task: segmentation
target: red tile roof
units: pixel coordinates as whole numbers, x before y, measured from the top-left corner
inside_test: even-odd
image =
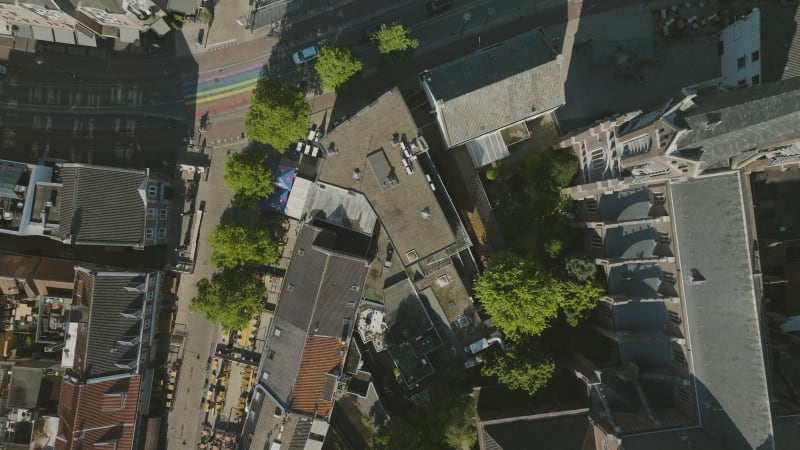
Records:
[[[346,346],[337,338],[318,336],[309,336],[306,341],[297,377],[295,381],[291,406],[291,410],[304,413],[327,417],[332,407],[332,402],[321,398],[329,372],[340,370],[343,362]]]
[[[105,443],[117,445],[108,447],[118,450],[132,449],[141,381],[141,376],[131,376],[125,378],[91,384],[74,384],[66,376],[62,381],[59,405],[59,427],[56,450],[79,450],[95,448],[95,444]]]

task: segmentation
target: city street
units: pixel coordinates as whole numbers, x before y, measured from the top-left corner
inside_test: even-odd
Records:
[[[218,150],[210,156],[210,172],[207,181],[201,181],[198,188],[196,200],[205,202],[205,211],[198,239],[199,243],[194,274],[182,274],[177,297],[176,329],[185,329],[188,334],[184,343],[185,349],[185,357],[178,374],[178,387],[174,407],[168,418],[167,449],[195,449],[199,439],[200,429],[205,414],[202,407],[203,395],[207,389],[204,384],[209,372],[208,358],[213,353],[219,333],[219,325],[208,322],[203,315],[189,311],[188,307],[196,292],[195,284],[201,279],[210,277],[216,271],[210,260],[211,248],[205,244],[207,235],[218,223],[224,211],[229,207],[233,193],[222,180],[226,152],[222,150]]]
[[[220,330],[201,315],[190,312],[188,306],[195,293],[195,282],[214,273],[205,239],[230,204],[233,195],[222,180],[225,155],[244,146],[244,114],[257,81],[266,76],[279,76],[310,88],[314,85],[313,65],[296,67],[291,60],[291,52],[326,39],[354,46],[365,67],[357,88],[341,94],[308,95],[314,117],[338,118],[348,116],[391,87],[399,86],[405,95],[418,92],[417,73],[541,25],[554,46],[563,48],[569,105],[558,119],[576,125],[596,115],[610,90],[616,93],[611,106],[622,111],[628,104],[645,105],[691,83],[690,76],[711,78],[716,63],[711,46],[695,53],[698,69],[689,74],[678,64],[661,63],[672,72],[657,85],[648,78],[640,85],[591,68],[585,57],[572,64],[572,45],[578,35],[583,39],[614,34],[619,30],[642,34],[652,33],[638,18],[648,14],[636,0],[471,0],[456,0],[450,11],[427,18],[420,1],[354,0],[288,25],[278,37],[266,40],[264,31],[241,35],[225,47],[194,48],[194,43],[180,40],[192,32],[174,33],[181,58],[166,53],[153,56],[91,52],[81,55],[55,51],[55,46],[41,55],[14,53],[8,62],[9,72],[0,82],[0,158],[34,162],[45,156],[86,163],[153,168],[173,175],[175,164],[194,162],[198,155],[187,152],[188,140],[203,147],[210,166],[207,179],[200,182],[196,199],[205,204],[194,274],[181,276],[176,323],[189,334],[184,344],[184,359],[178,375],[178,389],[166,429],[169,449],[194,449],[199,439],[209,355],[213,350]],[[363,40],[363,28],[374,23],[397,21],[405,25],[420,42],[413,59],[382,73],[375,68],[379,55],[375,47]],[[213,28],[233,25],[215,22],[210,33],[227,43],[228,37]],[[671,59],[688,49],[688,41],[666,53]],[[200,118],[208,114],[209,126],[205,132],[197,133]],[[627,11],[620,18],[604,16],[609,10]],[[578,84],[592,87],[588,95],[577,88]],[[159,262],[165,260],[162,247]]]

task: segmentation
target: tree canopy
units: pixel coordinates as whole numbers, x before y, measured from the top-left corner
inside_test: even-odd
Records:
[[[277,246],[271,237],[269,229],[264,225],[248,220],[235,220],[230,222],[217,225],[207,239],[213,251],[211,259],[216,266],[226,268],[234,268],[242,266],[264,266],[274,263],[278,257]]]
[[[381,54],[386,54],[394,52],[400,52],[417,48],[419,44],[419,40],[414,38],[409,37],[410,30],[407,29],[400,24],[396,23],[390,25],[382,24],[380,29],[371,39],[377,45],[378,49]]]
[[[293,143],[305,135],[307,130],[310,107],[303,92],[291,86],[278,78],[260,80],[250,101],[250,107],[245,117],[245,130],[251,140],[269,145],[282,153]]]
[[[548,327],[551,320],[557,317],[559,304],[561,300],[561,292],[550,274],[538,268],[529,260],[521,258],[510,252],[496,254],[491,260],[489,267],[475,280],[474,291],[476,298],[480,300],[496,326],[502,330],[508,338],[515,338],[522,334],[538,335]]]
[[[204,314],[209,321],[220,323],[225,330],[236,330],[245,328],[251,319],[263,309],[263,299],[267,290],[256,271],[241,268],[233,270],[224,270],[213,275],[211,279],[201,279],[197,284],[197,294],[191,301],[190,310]]]
[[[341,47],[335,45],[327,41],[320,51],[315,65],[315,69],[323,87],[329,90],[335,90],[362,70],[363,66],[362,62],[357,58],[349,48]]]
[[[577,257],[568,257],[565,261],[565,267],[567,274],[577,281],[582,282],[593,279],[596,275],[597,267],[595,263],[585,258]]]
[[[592,282],[576,282],[559,278],[529,259],[522,258],[510,252],[496,254],[491,260],[489,267],[475,279],[474,292],[496,324],[509,339],[515,340],[524,335],[537,336],[550,326],[551,321],[558,317],[559,311],[563,312],[568,324],[575,327],[579,321],[594,308],[604,291],[600,286]]]
[[[507,340],[506,345],[506,352],[491,351],[484,354],[484,362],[481,368],[482,374],[486,376],[496,376],[498,381],[513,389],[521,389],[532,395],[546,385],[555,372],[555,362],[543,349],[538,339],[530,337],[523,337],[518,340]]]
[[[441,380],[429,386],[430,401],[421,407],[412,408],[407,414],[393,415],[390,423],[381,433],[373,437],[373,450],[406,450],[412,448],[418,450],[440,450],[444,449],[461,450],[470,450],[477,444],[476,425],[477,421],[476,398],[464,394],[454,387],[458,384]]]
[[[237,202],[246,207],[254,205],[259,199],[267,196],[274,191],[272,172],[264,168],[263,162],[266,156],[262,150],[251,146],[241,151],[230,155],[226,157],[224,173],[223,177],[226,183],[235,193]]]

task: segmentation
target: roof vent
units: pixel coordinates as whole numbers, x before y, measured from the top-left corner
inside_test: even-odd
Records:
[[[361,171],[359,168],[355,168],[352,173],[352,179],[357,181],[360,180],[361,176]]]
[[[429,208],[427,207],[421,211],[421,213],[422,217],[426,220],[430,220],[430,219],[432,215]]]
[[[698,269],[694,268],[692,269],[691,270],[691,280],[692,284],[698,284],[703,283],[708,280],[706,280],[706,279],[701,273]]]
[[[722,123],[722,118],[720,112],[715,112],[713,113],[708,113],[706,117],[705,130],[713,130]]]

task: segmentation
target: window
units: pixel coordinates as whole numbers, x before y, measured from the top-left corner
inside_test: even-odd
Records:
[[[751,80],[751,85],[756,85],[760,84],[760,76],[758,75],[754,75]]]
[[[668,312],[669,316],[669,320],[672,324],[676,325],[680,325],[681,321],[680,315],[676,312],[674,311],[670,311]]]
[[[167,229],[165,228],[159,228],[158,231],[158,237],[159,239],[163,239],[166,238],[167,234]]]
[[[753,51],[751,55],[751,61],[754,62],[759,61],[760,57],[760,52],[758,51]]]
[[[167,219],[168,214],[168,210],[165,208],[161,208],[159,211],[159,218],[160,220],[164,220]]]
[[[601,248],[603,243],[602,239],[600,236],[594,235],[591,238],[591,243],[592,247]]]
[[[148,197],[153,198],[157,198],[158,192],[158,186],[156,185],[149,185],[148,188]]]
[[[148,208],[147,213],[147,219],[150,220],[155,220],[156,213],[156,209],[154,208]]]
[[[146,229],[145,234],[145,238],[148,240],[150,240],[154,239],[155,234],[155,230],[153,229]]]
[[[676,283],[676,279],[674,274],[670,272],[662,272],[662,276],[661,277],[662,281],[668,282],[673,284]]]
[[[737,58],[737,69],[741,70],[742,69],[746,66],[746,58],[743,56]]]

